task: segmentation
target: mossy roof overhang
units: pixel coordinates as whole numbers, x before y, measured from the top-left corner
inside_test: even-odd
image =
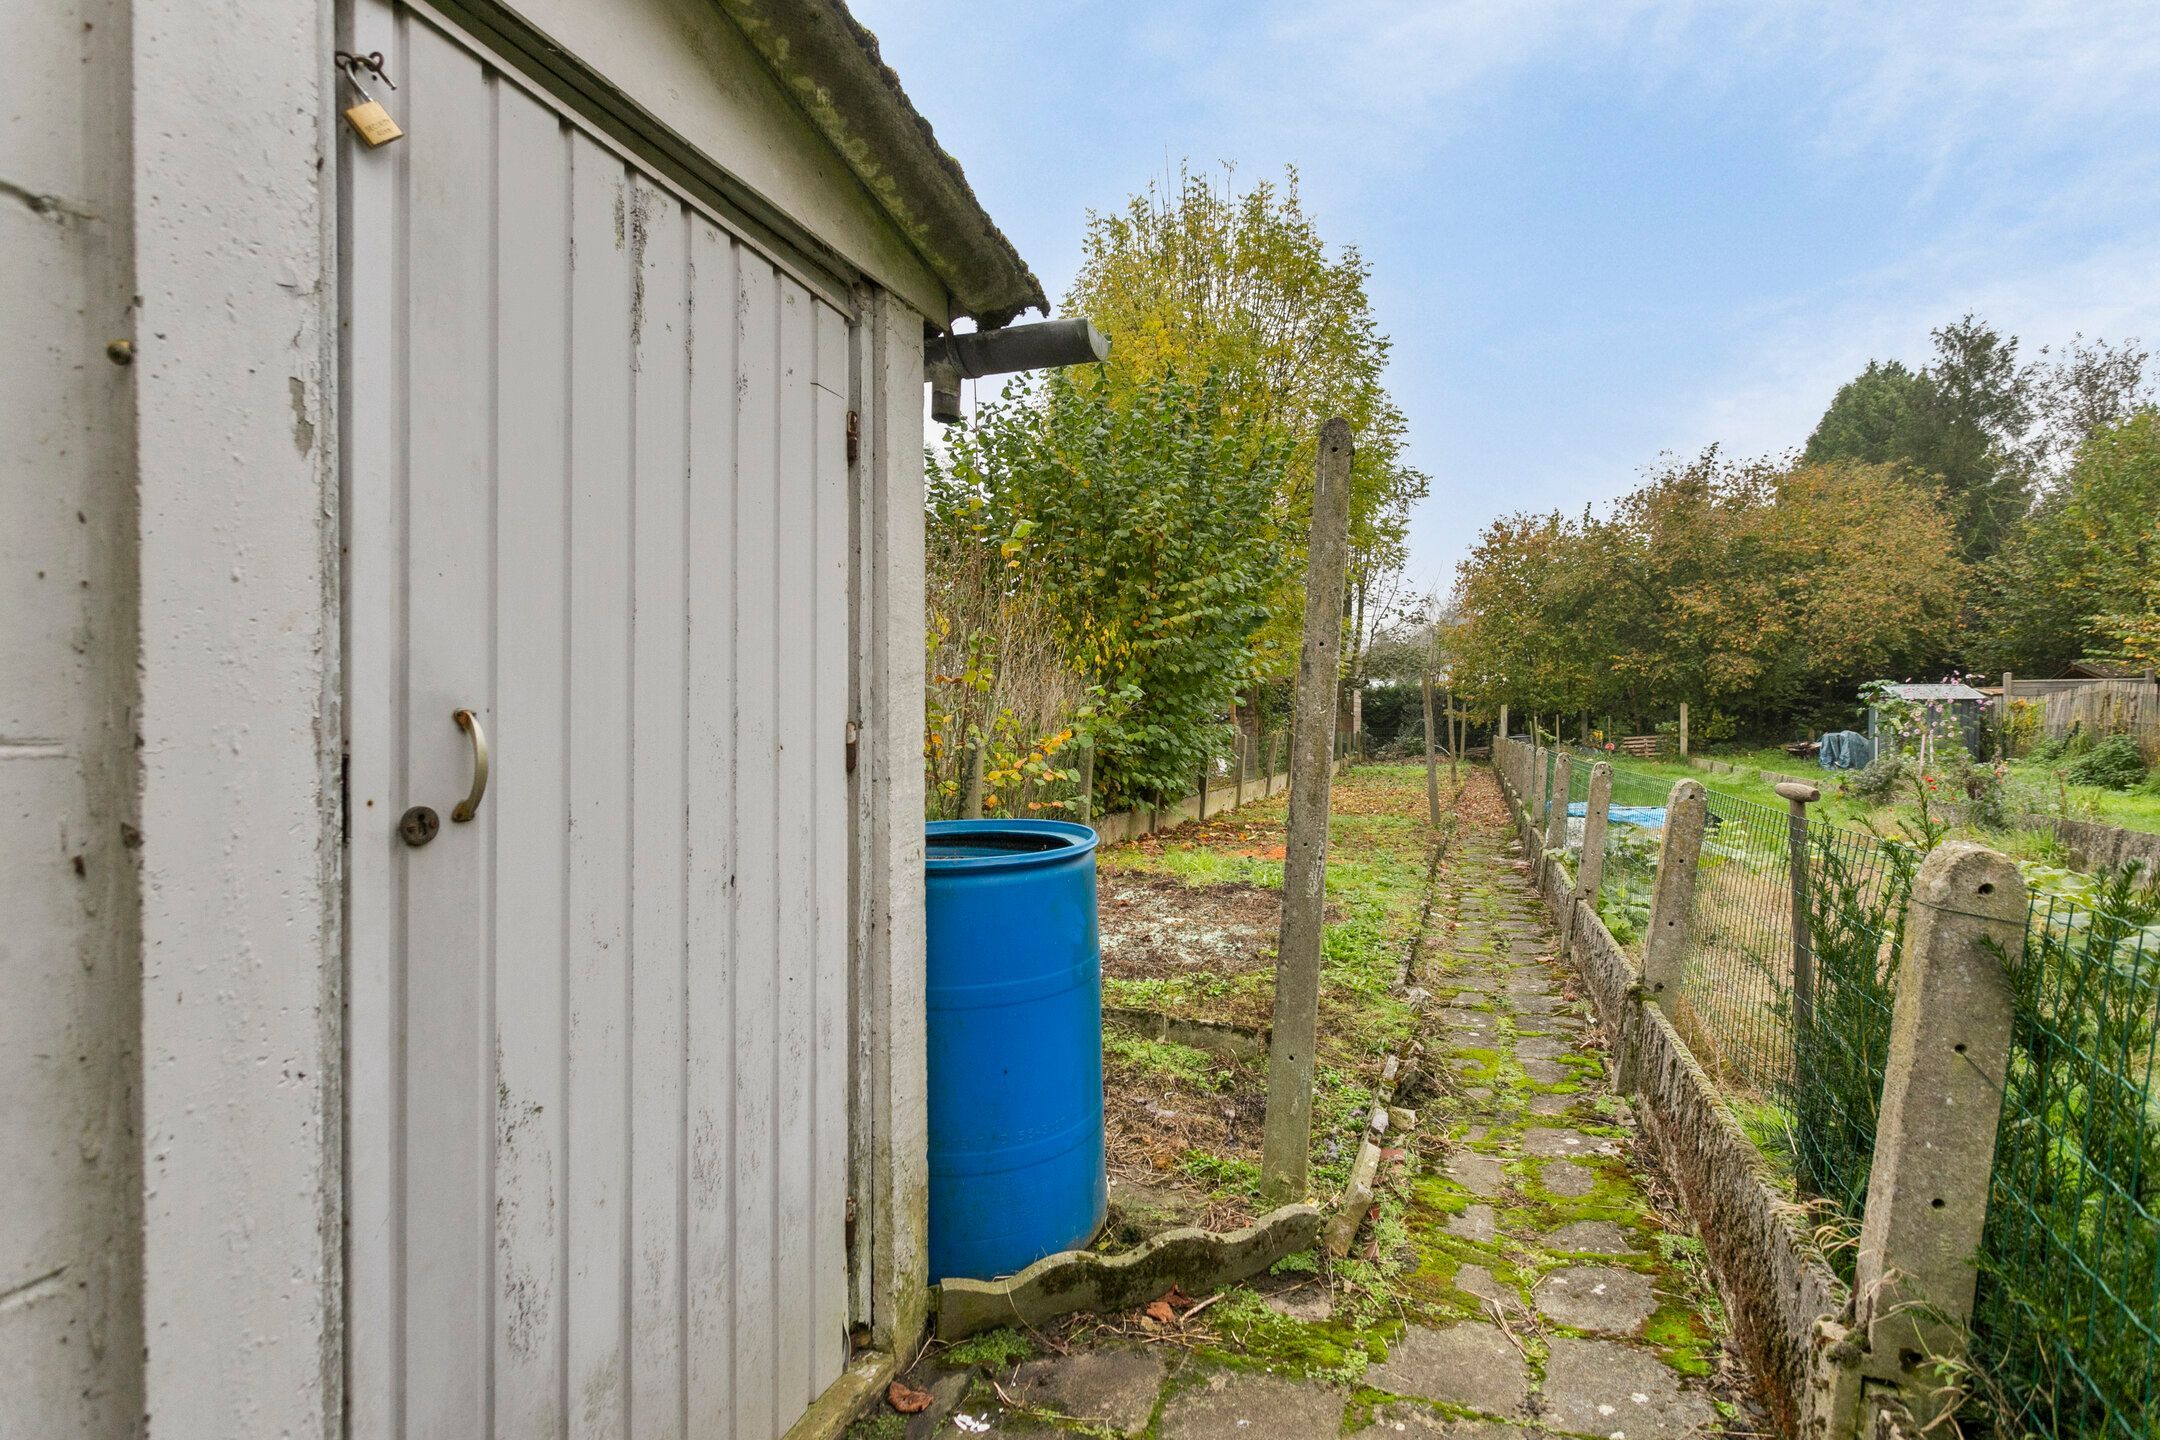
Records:
[[[958,162],[940,146],[928,122],[914,109],[894,71],[883,62],[875,36],[855,20],[841,0],[717,0],[814,127],[824,136],[951,295],[956,309],[985,328],[1001,327],[1029,307],[1047,315],[1051,309],[1041,284],[978,201]]]

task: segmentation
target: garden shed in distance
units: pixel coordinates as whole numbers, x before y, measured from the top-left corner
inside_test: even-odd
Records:
[[[1882,719],[1885,702],[1904,701],[1916,706],[1931,738],[1954,732],[1970,753],[1978,754],[1989,697],[1976,688],[1960,682],[1879,684],[1864,692],[1870,697],[1866,730],[1877,756],[1899,749],[1897,730]]]

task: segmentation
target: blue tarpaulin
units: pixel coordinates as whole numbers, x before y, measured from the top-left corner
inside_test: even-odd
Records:
[[[1866,735],[1851,731],[1826,733],[1822,738],[1818,757],[1821,768],[1848,770],[1865,769],[1874,759],[1872,743]]]
[[[1666,806],[1643,806],[1615,805],[1608,808],[1608,823],[1613,823],[1660,830],[1666,822]],[[1570,819],[1585,817],[1587,812],[1586,802],[1570,802],[1567,812]]]

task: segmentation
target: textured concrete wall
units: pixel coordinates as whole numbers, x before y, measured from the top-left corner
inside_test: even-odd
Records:
[[[121,0],[47,0],[9,7],[0,59],[0,333],[10,341],[0,372],[0,773],[0,1437],[121,1437],[139,1432],[141,1392],[136,903],[134,768],[135,626],[131,371],[107,358],[107,343],[130,335],[129,144],[124,96],[129,82],[128,6]]]
[[[2092,871],[2118,867],[2126,863],[2137,862],[2143,866],[2147,874],[2160,874],[2160,835],[2088,822],[2061,820],[2053,823],[2058,839],[2080,869]]]
[[[133,0],[138,460],[140,490],[145,1402],[152,1437],[330,1436],[340,1426],[338,1321],[340,1313],[337,721],[334,195],[332,0]]]

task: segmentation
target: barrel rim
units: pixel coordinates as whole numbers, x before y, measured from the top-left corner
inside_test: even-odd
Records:
[[[1091,827],[1069,821],[1018,819],[953,820],[932,821],[926,823],[926,842],[933,843],[940,839],[1013,832],[1032,835],[1057,835],[1069,842],[1057,848],[1019,851],[987,856],[926,856],[926,868],[932,872],[982,873],[1064,863],[1094,853],[1100,842],[1100,835]]]

